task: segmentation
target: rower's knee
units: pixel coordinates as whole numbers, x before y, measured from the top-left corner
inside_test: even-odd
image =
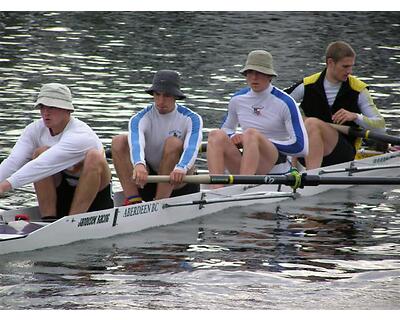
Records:
[[[173,154],[175,154],[180,156],[183,150],[183,141],[180,139],[176,137],[169,137],[165,140],[163,150],[163,155],[165,155],[169,156]]]
[[[260,134],[258,130],[253,128],[247,128],[243,133],[243,144],[246,144],[246,142],[251,142],[257,141],[258,137],[260,136]]]
[[[125,153],[129,153],[129,148],[128,139],[127,135],[123,134],[121,134],[114,137],[113,136],[111,147],[113,156],[116,152],[118,154]]]
[[[92,172],[97,172],[100,174],[106,170],[107,165],[103,152],[95,149],[90,149],[87,153],[84,160],[84,170],[86,170]]]
[[[306,129],[308,133],[312,133],[315,132],[320,131],[322,123],[324,122],[320,120],[320,119],[312,117],[311,117],[304,119],[304,124]]]
[[[224,130],[219,129],[215,129],[217,130],[212,130],[208,135],[208,144],[219,145],[225,141],[226,141],[228,137]]]
[[[42,146],[44,147],[40,147],[36,149],[35,150],[32,156],[33,158],[34,159],[38,157],[38,156],[50,148],[47,146]]]
[[[243,136],[246,137],[246,136],[249,137],[255,137],[259,135],[259,131],[257,129],[253,128],[249,128],[247,129],[243,132]]]

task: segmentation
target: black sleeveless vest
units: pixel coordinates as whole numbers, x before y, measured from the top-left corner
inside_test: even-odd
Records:
[[[351,112],[357,113],[361,113],[358,104],[358,98],[360,93],[367,85],[353,76],[349,76],[346,82],[343,82],[338,92],[332,107],[329,106],[326,96],[323,83],[326,75],[326,69],[319,73],[317,73],[303,79],[304,87],[304,97],[299,107],[304,111],[305,116],[318,118],[326,122],[332,123],[332,115],[340,109],[343,108]],[[344,125],[351,126],[357,126],[353,121],[344,123]],[[352,143],[354,143],[355,139],[344,136]]]

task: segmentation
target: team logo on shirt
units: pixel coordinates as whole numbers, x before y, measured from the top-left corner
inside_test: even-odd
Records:
[[[169,136],[173,136],[178,138],[182,138],[182,131],[180,130],[170,130],[169,132]]]
[[[261,106],[252,106],[254,114],[259,115],[261,114],[261,110],[265,107]]]

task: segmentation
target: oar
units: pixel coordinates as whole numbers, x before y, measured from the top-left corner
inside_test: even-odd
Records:
[[[297,174],[289,174],[287,175],[189,175],[185,176],[183,180],[186,183],[203,184],[278,184],[292,186],[295,188],[302,188],[305,186],[332,185],[400,185],[400,178],[394,177],[387,178],[383,177],[356,177],[352,176],[336,177],[325,177],[317,175]],[[148,183],[169,183],[170,177],[166,175],[160,175],[158,176],[148,176]]]
[[[333,124],[329,124],[333,127],[340,132],[344,134],[348,135],[352,137],[358,137],[362,138],[375,140],[387,143],[390,143],[394,145],[400,145],[400,137],[395,136],[386,134],[378,133],[373,132],[370,130],[359,128],[352,127],[341,125]]]

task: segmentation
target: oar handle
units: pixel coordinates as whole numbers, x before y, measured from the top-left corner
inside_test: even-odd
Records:
[[[330,123],[331,126],[340,132],[344,134],[348,135],[352,137],[357,137],[379,141],[386,143],[389,143],[393,145],[400,145],[400,137],[395,136],[381,133],[373,132],[370,130],[359,128],[352,127],[341,125]]]

